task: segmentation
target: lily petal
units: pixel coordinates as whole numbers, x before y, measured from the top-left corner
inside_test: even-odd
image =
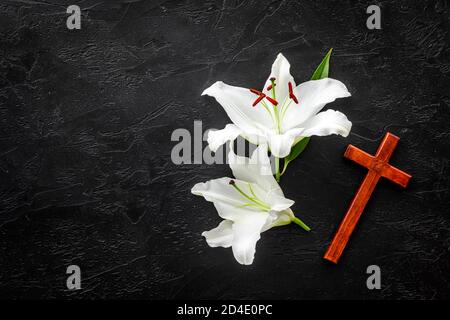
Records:
[[[289,130],[283,134],[269,133],[268,139],[271,152],[275,157],[283,158],[289,155],[290,152],[296,138],[301,135],[304,130],[303,128],[295,128]]]
[[[228,156],[228,162],[233,172],[233,175],[238,179],[259,185],[265,192],[272,192],[281,196],[283,196],[281,189],[273,176],[269,157],[268,156],[268,148],[266,144],[262,144],[253,151],[251,158],[243,157],[236,155],[232,147],[230,149]]]
[[[283,196],[279,196],[274,194],[267,194],[267,198],[265,199],[264,200],[271,204],[271,210],[278,211],[282,211],[287,209],[291,207],[295,202],[292,200],[288,199]]]
[[[224,129],[220,130],[210,130],[208,133],[208,137],[207,139],[208,145],[211,151],[216,152],[219,147],[228,141],[234,141],[242,132],[236,125],[232,124],[227,124]]]
[[[246,199],[229,184],[230,180],[233,180],[241,189],[250,194],[249,183],[244,181],[225,177],[217,179],[211,180],[204,183],[198,183],[192,188],[191,192],[196,195],[203,196],[208,201],[213,203],[220,217],[227,220],[236,221],[245,216],[254,214],[255,212],[267,216],[266,212],[254,207],[248,205],[248,200]],[[284,209],[288,207],[292,204],[286,202],[287,199],[275,199],[276,202],[271,203],[271,207],[281,207]],[[259,197],[264,198],[261,196],[266,194],[258,185],[254,185],[253,189]]]
[[[222,106],[233,123],[248,135],[259,135],[261,129],[271,128],[273,126],[270,114],[262,106],[258,105],[254,107],[252,105],[257,97],[247,89],[228,85],[220,81],[218,81],[202,92],[202,95],[208,95],[215,98]]]
[[[191,191],[194,195],[203,196],[207,201],[214,202],[222,202],[236,207],[241,206],[245,203],[242,196],[233,188],[229,184],[230,180],[235,180],[224,176],[223,178],[215,179],[202,183],[198,183],[194,185]],[[228,217],[222,217],[225,219]]]
[[[346,87],[343,83],[337,80],[329,78],[324,78],[326,79],[308,81],[301,84],[294,89],[294,93],[298,99],[299,104],[294,104],[293,100],[287,108],[283,121],[283,130],[287,131],[288,130],[297,127],[302,127],[303,123],[318,113],[326,104],[334,101],[338,98],[348,97],[351,96]]]
[[[267,215],[266,212],[253,207],[243,206],[244,205],[238,206],[234,206],[228,203],[223,202],[219,201],[213,201],[214,205],[220,217],[227,220],[233,221],[237,221],[241,219],[246,216],[252,215],[256,212],[262,215]]]
[[[288,96],[288,83],[291,82],[292,86],[295,87],[294,79],[290,73],[290,64],[283,54],[279,53],[277,57],[272,66],[271,73],[265,84],[263,91],[265,94],[271,97],[271,92],[267,90],[267,87],[272,84],[270,78],[274,77],[276,85],[275,87],[276,97],[279,103],[282,103],[284,99]]]
[[[333,134],[337,134],[342,136],[347,137],[351,129],[352,124],[343,113],[330,109],[319,113],[305,123],[305,130],[302,134],[302,136],[308,137],[313,135],[318,136],[325,136]]]
[[[286,225],[291,223],[292,221],[291,217],[294,217],[293,211],[291,209],[287,209],[280,212],[278,211],[273,211],[269,212],[269,218],[267,219],[265,224],[262,229],[262,232],[266,231],[274,227]]]
[[[233,222],[229,220],[223,220],[217,227],[208,231],[203,232],[202,234],[205,238],[207,242],[210,247],[222,247],[227,248],[231,246],[233,241],[233,232],[232,228]]]
[[[235,259],[241,264],[245,265],[249,265],[253,263],[256,246],[257,241],[260,239],[260,234],[264,225],[265,225],[268,215],[256,212],[252,215],[248,215],[239,220],[234,222],[232,227],[233,231],[233,237],[232,248]]]
[[[231,145],[228,157],[228,161],[234,176],[238,179],[255,184],[253,188],[257,196],[266,203],[270,204],[271,209],[277,211],[282,211],[292,206],[295,202],[289,199],[285,198],[281,188],[274,178],[272,171],[270,160],[268,156],[268,145],[262,144],[254,150],[250,159],[246,157],[242,157],[235,154]]]

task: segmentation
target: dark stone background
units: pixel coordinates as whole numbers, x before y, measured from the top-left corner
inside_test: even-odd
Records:
[[[103,0],[69,1],[45,0],[40,1],[8,0],[0,3],[0,296],[4,298],[134,298],[163,299],[186,298],[232,298],[321,299],[338,298],[391,299],[434,299],[450,297],[449,156],[449,9],[446,1],[173,1]],[[294,225],[267,231],[258,244],[255,264],[246,268],[236,263],[229,249],[209,249],[200,233],[215,226],[219,220],[213,205],[189,193],[194,183],[231,174],[226,165],[173,165],[170,159],[172,131],[177,128],[193,129],[193,120],[202,119],[204,128],[221,128],[230,121],[214,99],[199,96],[202,90],[218,79],[239,86],[261,87],[278,52],[283,52],[292,64],[292,73],[298,82],[306,81],[329,48],[334,47],[330,75],[346,83],[353,96],[329,105],[344,112],[354,124],[348,139],[336,136],[312,139],[309,148],[289,169],[281,182],[287,196],[295,200],[294,211],[314,228],[309,235]],[[366,170],[342,158],[343,152],[349,142],[373,154],[386,130],[402,137],[391,162],[414,176],[406,191],[384,180],[379,184],[339,265],[329,265],[321,258]],[[66,267],[72,263],[82,267],[82,291],[66,290]],[[82,29],[70,31],[66,28],[66,6],[77,3],[82,9]],[[378,4],[382,7],[382,31],[366,29],[367,5]],[[366,268],[373,263],[382,267],[382,290],[366,289]]]

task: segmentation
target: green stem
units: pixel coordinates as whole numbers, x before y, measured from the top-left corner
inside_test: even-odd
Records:
[[[291,218],[291,221],[298,225],[306,231],[310,232],[309,231],[311,230],[309,226],[308,226],[300,219],[294,216],[295,217]]]
[[[280,164],[279,162],[280,158],[276,157],[275,158],[275,171],[276,181],[279,182],[280,180]]]

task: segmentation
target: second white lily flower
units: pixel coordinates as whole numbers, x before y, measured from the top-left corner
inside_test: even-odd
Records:
[[[228,156],[229,164],[236,179],[226,177],[212,180],[204,183],[197,183],[192,189],[192,193],[203,197],[213,203],[220,217],[224,219],[217,227],[202,233],[210,247],[232,247],[235,259],[240,263],[245,265],[252,264],[254,257],[256,244],[260,237],[260,233],[274,227],[288,224],[294,222],[309,232],[309,228],[299,218],[295,217],[290,208],[295,202],[285,198],[283,192],[271,173],[271,168],[266,145],[260,145],[253,153],[251,158],[237,156],[231,147]]]
[[[283,158],[289,155],[292,146],[305,137],[338,134],[345,137],[349,134],[352,124],[343,113],[333,110],[321,111],[327,103],[333,102],[337,98],[347,97],[351,95],[344,84],[337,80],[329,78],[308,81],[296,86],[290,71],[290,65],[286,58],[280,53],[272,66],[272,71],[262,91],[231,86],[219,81],[205,90],[202,94],[214,97],[222,106],[233,123],[227,125],[224,129],[210,132],[208,138],[209,148],[215,152],[224,142],[234,140],[240,135],[254,144],[268,144],[271,152],[276,158]]]

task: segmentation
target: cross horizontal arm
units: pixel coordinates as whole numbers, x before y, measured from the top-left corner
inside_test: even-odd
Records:
[[[373,156],[358,148],[349,144],[344,154],[345,157],[369,169],[374,171],[379,175],[392,181],[405,188],[412,176],[392,166],[387,162],[391,156],[398,142],[399,138],[391,133],[387,133],[381,143],[377,151],[376,156]]]
[[[352,145],[348,145],[348,146],[344,154],[344,157],[353,161],[367,168],[370,168],[374,159],[374,157],[358,148]]]
[[[405,188],[408,184],[412,176],[399,169],[396,168],[390,165],[387,165],[381,173],[382,176],[392,181]]]

